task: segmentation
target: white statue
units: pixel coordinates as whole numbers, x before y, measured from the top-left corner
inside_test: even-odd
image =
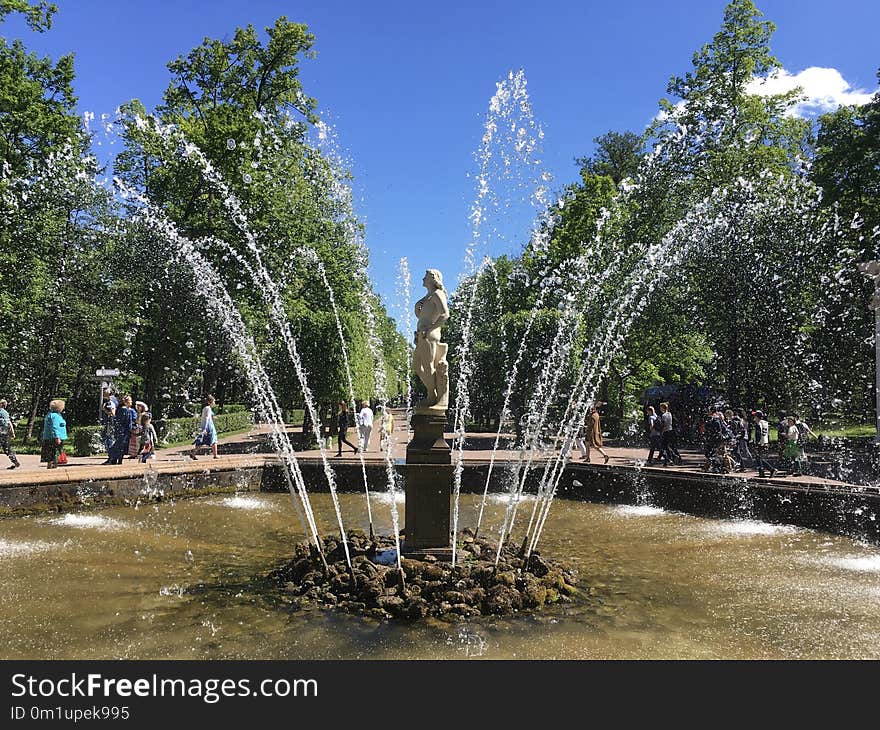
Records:
[[[415,334],[413,362],[413,369],[427,389],[427,397],[417,404],[417,409],[447,410],[449,390],[447,354],[448,344],[441,342],[441,326],[449,319],[449,309],[440,271],[434,269],[428,269],[422,282],[429,293],[415,304],[415,313],[418,319],[418,328]]]

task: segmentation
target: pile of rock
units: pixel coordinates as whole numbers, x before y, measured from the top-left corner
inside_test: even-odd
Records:
[[[381,618],[416,619],[432,616],[450,620],[483,615],[503,615],[540,609],[546,605],[571,601],[578,595],[573,572],[534,553],[525,569],[517,552],[505,547],[496,568],[494,563],[497,547],[465,530],[459,537],[456,567],[430,556],[420,559],[402,558],[403,581],[396,563],[389,566],[377,564],[376,558],[394,547],[392,537],[368,538],[362,531],[349,532],[349,550],[353,568],[349,570],[341,540],[333,537],[323,538],[326,567],[315,549],[303,543],[296,546],[294,559],[272,573],[269,577],[280,585],[290,605],[296,609],[329,608]]]

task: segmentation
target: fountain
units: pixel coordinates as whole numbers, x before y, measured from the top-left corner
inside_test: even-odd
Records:
[[[297,546],[295,560],[272,573],[272,579],[297,597],[293,605],[300,609],[316,604],[380,618],[418,619],[432,614],[451,620],[485,614],[504,614],[570,600],[578,594],[573,573],[549,560],[516,554],[502,543],[497,548],[468,528],[460,536],[450,530],[450,503],[453,476],[450,448],[444,437],[449,388],[448,345],[441,340],[441,327],[450,317],[441,272],[429,268],[422,281],[428,292],[414,307],[418,322],[414,336],[413,369],[426,389],[426,396],[416,405],[412,419],[413,438],[407,445],[404,472],[406,485],[405,538],[402,544],[395,539],[351,532],[346,543],[353,558],[346,573],[338,540],[326,537],[322,552],[327,555],[327,565],[321,566],[305,545]],[[385,567],[396,561],[396,570]]]
[[[598,622],[608,609],[615,620],[648,611],[625,596],[651,583],[676,585],[676,559],[655,562],[671,568],[672,580],[616,542],[618,529],[635,543],[657,539],[650,522],[675,525],[653,548],[666,559],[664,541],[713,546],[721,540],[770,540],[778,534],[821,551],[820,538],[757,520],[810,522],[813,502],[736,482],[733,514],[749,520],[728,527],[686,520],[671,510],[730,516],[709,502],[731,489],[731,480],[713,479],[700,485],[704,493],[662,486],[646,469],[607,471],[570,464],[571,444],[613,356],[656,288],[711,240],[729,241],[737,235],[731,223],[758,219],[774,204],[772,194],[762,198],[751,185],[739,180],[699,201],[650,244],[634,239],[623,208],[662,178],[663,161],[690,144],[684,133],[650,155],[600,218],[593,239],[585,240],[578,256],[557,270],[547,266],[525,284],[536,293],[518,342],[505,331],[503,399],[485,474],[465,465],[474,370],[472,332],[480,278],[491,271],[500,303],[501,276],[480,249],[490,207],[501,212],[488,162],[500,160],[507,170],[517,159],[538,170],[533,156],[543,133],[532,117],[521,71],[498,84],[481,149],[477,199],[471,214],[474,235],[464,257],[471,288],[459,290],[460,352],[450,352],[440,333],[451,314],[441,272],[430,268],[422,281],[428,293],[410,308],[408,262],[402,258],[400,295],[407,319],[416,314],[411,370],[425,389],[425,397],[413,407],[407,390],[406,463],[397,465],[389,447],[380,466],[358,456],[360,479],[346,480],[329,459],[321,438],[317,455],[304,459],[293,447],[255,340],[204,251],[213,247],[234,259],[260,296],[300,385],[315,437],[321,428],[294,332],[285,314],[280,281],[273,279],[262,255],[272,244],[251,231],[245,208],[202,152],[179,132],[148,119],[136,120],[142,131],[153,133],[166,152],[190,163],[222,203],[242,250],[229,241],[187,238],[160,207],[122,183],[118,189],[138,211],[135,220],[168,246],[168,256],[187,264],[246,374],[261,420],[269,425],[277,463],[268,464],[292,496],[300,527],[291,546],[289,506],[274,496],[202,502],[204,509],[241,512],[229,521],[239,528],[212,538],[271,544],[285,560],[266,576],[265,553],[258,553],[247,565],[235,595],[268,602],[279,616],[288,611],[335,610],[383,621],[410,621],[405,637],[418,636],[437,617],[447,624],[472,618],[530,612],[535,624],[515,624],[529,650],[541,619],[570,621],[572,634],[582,638],[584,621]],[[122,540],[133,539],[125,518],[54,520],[38,524],[34,536],[0,541],[0,556],[44,552],[52,529],[103,530]],[[374,322],[361,232],[351,225],[346,233],[361,251],[356,271],[377,400],[387,407],[384,364]],[[230,595],[212,596],[208,577],[186,584],[196,558],[175,532],[167,541],[187,562],[152,598],[184,601],[192,595],[235,604]],[[346,399],[356,401],[344,329],[332,284],[316,251],[296,251],[296,262],[317,271],[325,287],[346,372]],[[818,570],[876,571],[876,556],[835,538]],[[875,522],[873,497],[848,494],[836,503],[832,493],[821,497],[840,511],[841,532],[858,522]],[[546,246],[556,223],[542,173],[537,175],[534,199],[545,214],[535,220],[528,245],[537,251]],[[516,441],[505,433],[516,389],[526,368],[538,372],[536,386],[523,397],[528,418]],[[558,295],[560,318],[543,352],[527,351],[527,342],[543,306]],[[607,548],[632,575],[625,591],[595,579],[608,563]],[[352,195],[338,170],[326,181],[341,209],[350,211]],[[587,501],[625,501],[630,494],[637,507],[607,529],[617,515]],[[150,469],[138,487],[145,503],[162,492],[161,474]],[[490,646],[477,622],[456,633],[470,648]],[[581,340],[572,323],[603,307],[594,330]],[[580,368],[569,389],[562,375],[564,364],[576,353]],[[497,157],[490,148],[501,130],[512,149]],[[398,487],[405,483],[405,526],[398,525]],[[777,578],[792,569],[780,539]],[[720,551],[714,558],[734,574],[739,567]],[[130,522],[149,528],[143,509]],[[201,624],[217,631],[213,616],[199,616]],[[371,495],[391,508],[372,510]],[[644,606],[656,600],[656,591],[644,593]],[[511,123],[517,106],[526,121]],[[322,627],[325,646],[336,638]],[[452,420],[453,445],[444,437]],[[222,563],[224,552],[219,547],[212,559]],[[341,622],[333,630],[357,632]],[[263,118],[265,135],[272,136],[272,126]],[[505,460],[503,439],[513,446]],[[450,360],[460,365],[450,378]],[[547,556],[565,555],[564,565]],[[778,182],[762,179],[769,190]]]

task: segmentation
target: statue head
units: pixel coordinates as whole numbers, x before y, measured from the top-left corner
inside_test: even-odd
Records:
[[[444,290],[442,279],[442,275],[438,269],[428,269],[423,280],[423,285],[427,288],[433,290],[439,289]]]

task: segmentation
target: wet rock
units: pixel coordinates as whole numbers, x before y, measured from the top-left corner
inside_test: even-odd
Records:
[[[543,577],[547,575],[550,569],[546,562],[542,558],[540,555],[534,553],[529,557],[528,570],[537,577]]]
[[[348,536],[352,568],[346,564],[342,542],[335,538],[325,538],[323,548],[329,562],[325,566],[317,551],[304,544],[295,546],[292,560],[271,574],[284,595],[279,601],[290,610],[339,610],[362,615],[366,620],[379,622],[390,619],[458,621],[483,614],[505,616],[524,609],[535,611],[550,603],[584,600],[599,603],[602,598],[590,596],[596,591],[578,593],[573,571],[536,553],[524,569],[521,558],[509,547],[503,548],[495,569],[497,547],[468,533],[462,533],[458,564],[454,567],[431,556],[427,561],[405,558],[401,561],[406,582],[404,586],[397,566],[376,565],[367,556],[368,552],[394,548],[393,537],[379,537],[373,540],[353,530]]]
[[[294,574],[298,576],[302,576],[312,570],[312,561],[305,557],[302,557],[294,562],[293,569]]]
[[[369,604],[383,595],[383,587],[379,583],[371,581],[364,584],[360,589],[357,596]]]
[[[547,590],[545,587],[538,585],[531,585],[524,590],[523,595],[523,605],[527,608],[540,608],[546,602],[547,596]]]
[[[542,578],[541,583],[545,586],[559,591],[565,589],[566,584],[563,574],[558,570],[549,571],[548,574]]]
[[[446,571],[439,565],[433,564],[426,567],[423,573],[425,580],[430,581],[440,581],[445,577]]]
[[[451,608],[452,612],[463,617],[472,617],[480,615],[480,611],[478,608],[462,603],[460,604],[453,604]]]
[[[446,591],[443,595],[443,600],[444,600],[452,604],[462,604],[466,602],[465,596],[461,592],[457,591]]]
[[[490,591],[484,603],[485,612],[493,614],[506,614],[513,612],[513,605],[510,596],[510,590],[504,586],[496,585]]]
[[[433,581],[425,582],[422,586],[422,595],[429,599],[432,598],[440,592],[446,587],[444,583],[438,580],[439,581]]]
[[[407,618],[416,619],[425,618],[429,612],[429,604],[425,600],[418,598],[412,601],[411,601],[406,611]]]
[[[486,590],[480,587],[474,588],[464,592],[465,602],[471,605],[478,606],[482,604],[486,596]]]

